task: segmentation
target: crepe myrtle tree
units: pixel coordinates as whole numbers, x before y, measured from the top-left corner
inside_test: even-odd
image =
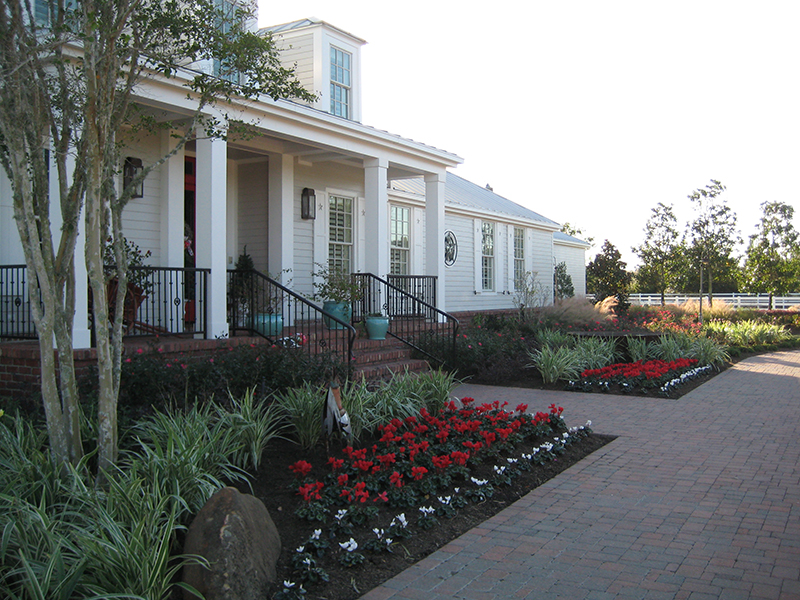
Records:
[[[744,267],[742,271],[742,287],[748,292],[769,294],[769,308],[773,309],[773,296],[798,291],[798,279],[800,275],[800,245],[798,234],[793,225],[794,206],[779,202],[765,202],[761,204],[762,216],[757,226],[756,233],[751,236],[745,257]]]
[[[717,272],[725,269],[730,262],[734,247],[741,242],[737,226],[737,216],[721,196],[727,188],[719,181],[713,179],[705,187],[697,189],[688,196],[695,209],[695,219],[689,223],[685,236],[687,254],[699,269],[700,274],[699,291],[701,298],[703,294],[703,272],[707,273],[709,306],[713,304],[714,277]],[[702,300],[700,306],[702,322]]]
[[[73,356],[72,330],[75,308],[75,251],[80,217],[85,218],[85,257],[92,297],[97,345],[98,387],[98,468],[109,469],[117,457],[117,401],[121,367],[123,309],[128,277],[121,213],[143,179],[177,152],[198,130],[209,136],[224,137],[239,125],[224,112],[234,97],[313,98],[295,79],[293,72],[282,67],[273,39],[248,30],[255,6],[246,2],[229,3],[212,0],[0,0],[0,159],[11,183],[14,213],[27,264],[33,320],[37,328],[42,370],[42,394],[51,448],[57,462],[77,464],[83,454]],[[173,149],[144,167],[122,190],[115,185],[120,167],[122,131],[149,133],[168,128],[176,139]],[[175,80],[180,76],[194,112],[173,123],[135,103],[137,94],[147,79]],[[114,314],[110,315],[102,251],[110,238],[119,281]],[[199,60],[218,65],[216,76],[191,67]],[[55,207],[60,213],[58,230],[51,210]],[[56,351],[60,366],[56,373]]]
[[[632,248],[632,251],[638,255],[642,262],[639,272],[641,282],[646,281],[653,289],[647,291],[655,291],[660,294],[661,304],[665,306],[665,293],[674,278],[674,267],[679,256],[680,244],[677,221],[671,205],[666,205],[660,202],[651,210],[651,214],[645,226],[645,238],[641,245]]]

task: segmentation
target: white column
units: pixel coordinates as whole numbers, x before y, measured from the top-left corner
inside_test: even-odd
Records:
[[[426,275],[437,276],[437,308],[446,312],[444,252],[445,208],[444,203],[446,172],[425,175],[426,228]]]
[[[82,213],[77,220],[78,234],[76,240],[74,258],[75,292],[75,310],[72,335],[73,339],[73,349],[91,348],[91,332],[89,324],[88,299],[89,288],[88,275],[85,257],[85,220]],[[53,160],[51,160],[50,169],[50,176],[51,226],[52,230],[60,232],[53,236],[55,245],[59,243],[61,227],[63,223],[60,202],[60,193],[57,169]],[[75,158],[73,154],[68,154],[66,161],[66,170],[70,184],[75,170]]]
[[[177,268],[184,268],[184,187],[185,151],[181,149],[165,163],[161,167],[161,188],[160,192],[161,204],[161,266]],[[163,131],[161,135],[161,149],[162,155],[167,154],[175,148],[177,140],[171,135],[171,131]]]
[[[227,282],[226,261],[227,203],[226,199],[227,185],[227,145],[224,140],[203,138],[197,138],[196,145],[197,160],[196,195],[196,259],[198,268],[211,268],[211,273],[208,285],[207,308],[208,321],[206,325],[208,338],[224,337],[228,334],[227,311]]]
[[[388,233],[389,229],[387,180],[388,162],[382,158],[365,161],[365,248],[361,250],[365,255],[365,270],[380,277],[385,277],[389,271],[389,244]]]
[[[283,269],[294,269],[294,157],[290,155],[270,154],[269,159],[268,204],[268,268],[270,273],[277,276]]]

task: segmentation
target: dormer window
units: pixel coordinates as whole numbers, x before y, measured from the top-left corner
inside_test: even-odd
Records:
[[[331,45],[330,61],[331,65],[330,87],[331,99],[330,110],[332,114],[346,118],[351,118],[351,70],[352,58],[351,54]]]

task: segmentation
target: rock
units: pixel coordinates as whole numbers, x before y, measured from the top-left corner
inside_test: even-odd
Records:
[[[279,534],[264,504],[252,495],[242,494],[234,488],[226,487],[214,494],[196,516],[188,530],[183,553],[203,556],[210,562],[210,569],[196,564],[184,567],[183,580],[203,594],[206,600],[248,600],[265,597],[269,586],[276,578],[276,565],[281,549]],[[184,599],[197,600],[195,595],[184,590]]]

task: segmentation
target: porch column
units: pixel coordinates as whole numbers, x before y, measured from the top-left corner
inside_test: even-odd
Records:
[[[268,255],[268,266],[269,272],[277,277],[283,269],[294,269],[294,157],[290,155],[278,154],[269,154],[268,172],[268,225],[267,229]]]
[[[437,277],[436,286],[437,308],[446,312],[445,285],[444,246],[445,218],[445,206],[444,202],[445,190],[446,172],[425,175],[426,227],[426,275]]]
[[[198,137],[196,144],[196,162],[197,166],[196,189],[196,263],[199,268],[210,268],[211,272],[208,284],[206,338],[212,338],[228,336],[227,309],[226,237],[227,225],[226,193],[227,189],[227,143],[223,140]],[[199,136],[205,134],[198,129]]]
[[[185,151],[181,149],[165,163],[160,167],[161,173],[161,250],[162,254],[159,266],[178,268],[184,268],[184,187]],[[178,140],[171,136],[172,131],[163,131],[161,135],[161,151],[163,156],[174,150]]]
[[[381,158],[365,161],[365,240],[366,244],[365,253],[365,263],[366,271],[384,278],[389,272],[389,246],[388,197],[387,182],[388,160]]]
[[[76,240],[74,257],[75,295],[75,311],[72,331],[74,349],[91,348],[91,331],[89,325],[88,298],[89,289],[88,274],[85,257],[85,220],[83,210],[77,221],[78,234]],[[60,193],[58,175],[54,160],[51,158],[49,190],[51,202],[51,230],[60,232],[54,238],[54,243],[58,244],[60,240],[60,233],[63,222],[60,201]],[[70,185],[72,181],[72,175],[75,171],[75,159],[73,154],[68,154],[66,161],[66,168]]]

